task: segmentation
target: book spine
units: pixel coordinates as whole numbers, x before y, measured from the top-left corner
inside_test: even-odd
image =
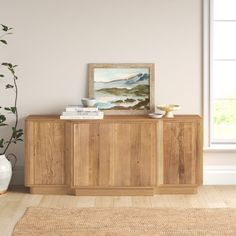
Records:
[[[98,108],[94,107],[95,108],[90,107],[92,108],[86,107],[68,107],[64,110],[67,112],[84,112],[82,111],[87,112],[85,111],[89,112],[98,111]]]
[[[104,113],[100,111],[89,111],[91,112],[87,111],[65,111],[67,112],[63,112],[62,115],[65,116],[78,116],[76,115],[85,116],[98,116]]]
[[[67,120],[81,120],[88,119],[86,120],[93,119],[103,119],[103,115],[99,116],[65,116],[61,115],[60,118],[60,119]]]

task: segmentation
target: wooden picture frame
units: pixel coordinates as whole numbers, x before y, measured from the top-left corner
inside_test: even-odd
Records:
[[[97,99],[97,106],[107,114],[116,115],[132,115],[147,114],[154,111],[155,101],[155,64],[151,63],[128,63],[106,64],[96,63],[98,64],[88,64],[89,97]]]

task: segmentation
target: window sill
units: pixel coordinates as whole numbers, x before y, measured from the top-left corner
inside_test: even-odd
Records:
[[[208,147],[204,147],[203,150],[205,152],[216,152],[223,153],[221,152],[232,153],[236,153],[236,145],[234,144],[215,144],[213,145],[212,145]]]

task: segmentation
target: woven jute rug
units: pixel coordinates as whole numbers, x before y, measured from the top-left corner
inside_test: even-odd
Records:
[[[219,208],[215,209],[201,209],[157,208],[80,208],[66,209],[31,207],[26,212],[22,218],[17,224],[13,232],[13,236],[97,236],[236,236],[236,209],[223,209]]]

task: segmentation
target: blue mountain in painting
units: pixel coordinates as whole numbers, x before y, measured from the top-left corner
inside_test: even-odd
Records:
[[[149,75],[147,73],[141,74],[143,73],[139,73],[139,74],[135,76],[128,79],[126,79],[128,80],[124,83],[128,85],[132,84],[136,84],[138,83],[149,79]]]
[[[140,73],[136,75],[128,78],[126,79],[122,79],[114,80],[107,82],[95,82],[95,90],[103,89],[108,88],[122,88],[131,89],[139,85],[148,85],[149,83],[149,74],[145,73]]]

